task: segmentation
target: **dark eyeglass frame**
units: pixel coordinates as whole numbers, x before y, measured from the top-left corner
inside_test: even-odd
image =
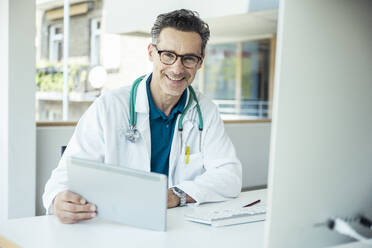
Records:
[[[186,68],[193,69],[199,64],[202,59],[202,57],[194,54],[187,54],[181,55],[177,54],[174,52],[166,50],[159,50],[155,44],[152,44],[153,47],[157,50],[160,60],[163,64],[170,65],[174,64],[180,56],[182,65],[186,67]],[[163,62],[161,58],[162,58],[161,54],[163,53],[166,52],[174,55],[175,56],[175,60],[171,63],[167,63]],[[192,67],[188,66],[187,67],[184,63],[184,57],[193,57],[197,58],[198,62]]]

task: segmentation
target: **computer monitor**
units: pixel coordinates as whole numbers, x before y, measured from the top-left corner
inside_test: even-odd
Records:
[[[331,217],[352,217],[360,213],[372,218],[372,0],[346,0],[308,1],[286,0],[280,2],[273,111],[268,189],[268,212],[265,230],[265,248],[288,248],[325,247],[353,241],[331,230],[324,225],[316,225],[325,222]]]

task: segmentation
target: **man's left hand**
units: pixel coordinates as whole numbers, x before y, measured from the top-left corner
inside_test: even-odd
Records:
[[[180,203],[180,199],[173,193],[172,189],[168,189],[168,208],[170,208],[177,207]]]

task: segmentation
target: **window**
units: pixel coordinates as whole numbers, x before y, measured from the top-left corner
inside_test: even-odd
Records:
[[[57,24],[59,25],[54,25],[50,26],[49,35],[49,61],[53,62],[57,62],[62,60],[63,56],[63,29],[62,25]]]
[[[218,105],[220,113],[224,119],[257,119],[269,117],[270,103],[269,95],[270,39],[265,40],[251,41],[223,44],[212,44],[206,47],[206,57],[201,75],[199,75],[199,90],[203,92],[209,97]]]
[[[100,64],[100,47],[101,27],[101,20],[99,19],[92,19],[91,22],[91,28],[90,47],[90,60],[91,65],[95,65]]]
[[[38,36],[36,38],[37,47],[36,90],[36,121],[62,121],[63,117],[63,87],[64,83],[63,72],[63,52],[64,44],[63,7],[62,3],[56,2],[54,6],[46,6],[41,3],[37,5],[37,18],[36,27]],[[82,115],[100,93],[101,89],[94,88],[89,84],[88,77],[89,70],[92,66],[100,63],[101,33],[101,17],[102,5],[100,0],[95,4],[86,4],[85,7],[89,7],[86,12],[77,13],[70,11],[69,40],[68,77],[68,121],[78,121]],[[70,9],[76,7],[76,5],[71,5]],[[79,10],[85,9],[80,6]]]

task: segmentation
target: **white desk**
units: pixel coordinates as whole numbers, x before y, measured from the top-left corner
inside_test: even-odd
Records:
[[[47,247],[59,248],[74,247],[147,247],[170,247],[168,248],[212,247],[216,248],[221,247],[232,247],[236,248],[243,247],[253,247],[258,248],[263,247],[264,227],[264,222],[260,222],[231,226],[214,228],[206,225],[186,221],[183,216],[185,211],[189,211],[192,206],[170,209],[169,208],[167,218],[167,232],[158,232],[145,230],[111,222],[104,221],[98,218],[80,223],[74,224],[61,224],[55,216],[43,216],[10,220],[0,225],[0,235],[22,247],[38,248]],[[220,203],[206,204],[199,206],[202,208],[219,208],[223,206],[230,205],[242,206],[250,202],[260,199],[266,203],[266,190],[258,190],[256,191],[243,192],[240,197],[230,202]]]

